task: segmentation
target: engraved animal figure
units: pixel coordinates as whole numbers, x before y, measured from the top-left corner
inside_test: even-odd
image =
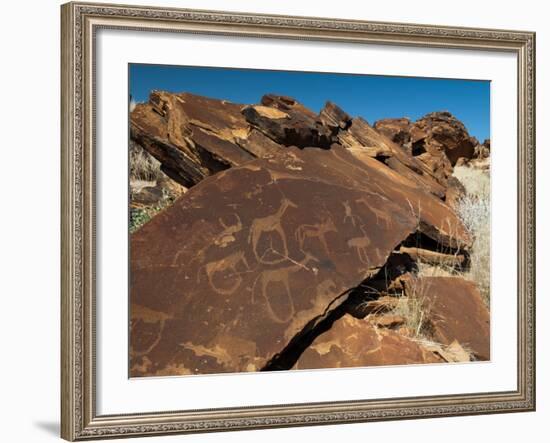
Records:
[[[363,198],[356,200],[356,203],[361,203],[365,205],[374,215],[376,218],[377,224],[378,226],[381,218],[384,221],[387,229],[391,229],[392,222],[391,217],[388,212],[386,212],[377,208],[373,205],[369,204],[369,202]]]
[[[299,244],[300,249],[303,251],[304,245],[305,240],[309,238],[317,238],[321,243],[327,255],[329,255],[329,250],[328,245],[326,239],[326,234],[330,232],[337,232],[337,230],[332,219],[326,216],[321,223],[313,224],[304,224],[298,227],[295,232],[295,236]]]
[[[368,265],[369,263],[369,258],[367,253],[367,249],[371,242],[368,237],[365,235],[361,237],[355,237],[348,240],[347,245],[350,247],[355,249],[359,259],[362,263]],[[362,228],[360,229],[364,232]]]
[[[286,323],[293,319],[296,312],[290,287],[289,279],[290,275],[302,270],[312,270],[306,265],[312,260],[316,259],[307,253],[306,258],[299,262],[293,265],[277,269],[272,269],[264,270],[256,279],[253,285],[252,292],[252,302],[255,303],[256,299],[256,294],[258,283],[260,290],[260,295],[265,301],[268,312],[273,321],[280,323]],[[281,283],[285,292],[287,302],[284,307],[287,311],[286,315],[279,314],[274,310],[269,295],[268,286],[273,283]]]
[[[356,219],[360,221],[361,221],[360,217],[357,216],[353,214],[352,209],[349,203],[349,201],[344,201],[343,204],[345,212],[343,223],[345,224],[348,220],[349,219],[350,220],[353,227],[357,226],[356,225]]]
[[[166,320],[171,318],[170,315],[160,312],[138,305],[132,305],[131,310],[131,335],[135,328],[138,328],[139,323],[146,324],[154,324],[158,325],[155,338],[146,349],[139,351],[132,346],[130,350],[132,358],[144,356],[154,349],[161,340],[165,325]]]
[[[257,252],[257,245],[263,233],[276,232],[281,239],[283,247],[283,251],[282,255],[288,256],[288,249],[286,235],[282,227],[282,218],[289,207],[290,208],[297,208],[297,206],[289,200],[283,197],[279,209],[273,214],[263,217],[254,219],[250,228],[248,242],[252,244],[252,248],[257,261],[264,264],[275,264],[285,260],[285,258],[278,259],[273,261],[263,259]]]
[[[243,279],[238,270],[238,265],[243,265],[248,271],[250,268],[243,251],[238,251],[222,259],[212,262],[207,263],[205,266],[206,274],[211,288],[216,292],[223,295],[230,295],[238,289]],[[224,273],[226,279],[230,280],[233,279],[233,283],[227,288],[219,287],[213,280],[216,273]],[[232,271],[231,273],[227,273],[227,271]]]
[[[240,217],[236,214],[234,214],[236,220],[236,224],[225,224],[224,220],[220,217],[218,220],[221,226],[224,228],[222,232],[215,237],[214,244],[222,248],[235,241],[235,237],[234,235],[242,230],[242,225]]]

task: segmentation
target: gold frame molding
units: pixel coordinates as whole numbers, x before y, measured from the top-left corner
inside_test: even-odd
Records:
[[[61,334],[61,436],[69,441],[102,438],[281,427],[525,411],[535,410],[535,34],[531,32],[418,25],[242,13],[83,3],[68,3],[61,6],[62,144],[61,211],[62,263]],[[350,401],[182,411],[98,416],[95,407],[95,275],[94,90],[94,35],[99,28],[169,32],[177,32],[341,42],[368,43],[513,52],[518,58],[518,377],[516,391],[376,400]]]

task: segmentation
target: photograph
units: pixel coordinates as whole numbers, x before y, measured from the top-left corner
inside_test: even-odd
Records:
[[[437,78],[129,63],[128,68],[128,241],[129,377],[183,376],[266,371],[288,371],[406,365],[466,364],[491,362],[491,80]]]
[[[520,27],[514,14],[502,21],[491,6],[476,5],[476,15],[465,7],[448,14],[440,8],[394,8],[382,15],[383,5],[343,7],[273,3],[276,7],[245,5],[224,11],[222,5],[146,5],[71,2],[61,5],[59,22],[60,121],[46,126],[60,129],[59,182],[60,311],[59,317],[60,435],[68,441],[233,431],[261,430],[268,440],[274,428],[329,426],[393,421],[390,433],[418,419],[440,426],[444,435],[463,439],[463,424],[449,434],[449,417],[536,411],[536,400],[536,140],[536,32],[543,25],[531,21]],[[387,438],[389,427],[371,426],[367,434],[376,440]],[[38,198],[29,207],[33,217],[15,212],[11,219],[36,221]],[[475,434],[498,427],[480,424]],[[442,436],[442,432],[417,432],[422,436]],[[29,137],[14,127],[8,132]]]

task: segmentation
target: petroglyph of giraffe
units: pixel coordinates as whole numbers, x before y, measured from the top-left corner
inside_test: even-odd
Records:
[[[278,234],[282,241],[283,251],[282,255],[288,256],[288,249],[286,235],[282,227],[282,219],[288,208],[297,208],[297,206],[289,200],[283,197],[279,208],[275,213],[264,217],[254,219],[250,228],[248,242],[252,244],[252,248],[257,261],[264,264],[275,264],[284,261],[286,258],[280,258],[272,261],[266,260],[257,251],[258,242],[264,233],[275,232]]]

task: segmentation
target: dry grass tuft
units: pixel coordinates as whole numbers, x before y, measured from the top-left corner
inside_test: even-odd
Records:
[[[490,176],[488,170],[474,167],[462,166],[456,166],[453,175],[465,186],[466,194],[460,201],[456,210],[459,216],[473,239],[473,244],[470,253],[470,265],[467,271],[463,272],[444,265],[429,265],[422,263],[418,263],[418,275],[427,277],[438,276],[444,277],[453,276],[460,276],[476,283],[485,302],[489,307],[490,295],[490,237],[491,233],[490,192]]]
[[[490,178],[489,171],[474,167],[464,166],[456,166],[453,172],[453,176],[459,180],[465,188],[467,195],[471,198],[483,199],[489,201],[490,197]]]
[[[448,266],[442,265],[436,265],[419,262],[417,264],[418,269],[417,274],[420,277],[453,277],[457,276],[459,272],[454,268]]]
[[[470,254],[470,267],[464,276],[477,284],[486,304],[489,305],[490,297],[490,251],[491,229],[490,194],[490,177],[488,171],[475,168],[461,166],[455,168],[454,174],[466,188],[467,194],[459,203],[457,211],[473,238],[473,244]]]
[[[470,263],[467,270],[463,271],[444,264],[429,264],[417,262],[417,277],[461,277],[472,281],[476,283],[487,306],[489,306],[490,298],[490,234],[491,224],[490,201],[490,177],[488,169],[482,169],[474,167],[460,166],[455,168],[454,175],[464,186],[466,190],[466,194],[459,203],[456,211],[473,239],[472,247],[469,252]],[[430,309],[420,295],[421,291],[416,291],[413,286],[412,293],[400,298],[392,313],[403,317],[406,321],[405,326],[411,333],[413,339],[429,342],[431,341],[430,333],[429,316]]]
[[[419,297],[402,296],[398,301],[397,305],[392,312],[392,314],[402,317],[405,321],[404,327],[411,333],[411,338],[417,339],[424,338],[427,320],[429,313],[424,305],[424,300]]]
[[[145,181],[150,182],[159,180],[164,175],[160,168],[160,162],[153,157],[139,145],[132,141],[130,141],[129,149],[130,161],[130,179],[133,181]]]

